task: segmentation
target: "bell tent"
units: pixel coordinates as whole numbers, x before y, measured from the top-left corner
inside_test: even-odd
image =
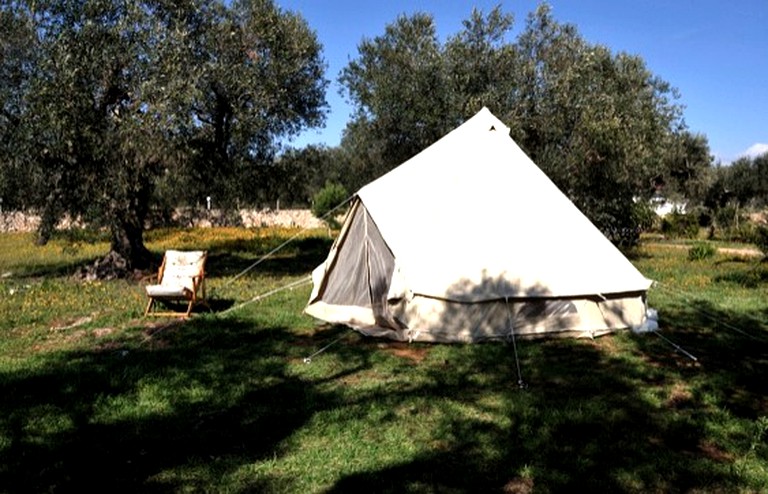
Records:
[[[409,160],[357,191],[340,232],[325,262],[312,272],[314,287],[305,312],[321,320],[348,325],[364,334],[402,341],[470,342],[515,337],[561,336],[597,336],[620,329],[641,327],[646,321],[646,293],[651,284],[548,178],[509,136],[509,129],[485,107],[479,113]]]

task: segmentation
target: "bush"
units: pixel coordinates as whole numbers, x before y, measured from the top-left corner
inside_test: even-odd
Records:
[[[763,254],[768,259],[768,226],[761,226],[756,227],[753,236],[753,242]]]
[[[743,243],[755,243],[756,227],[753,223],[746,221],[742,221],[740,224],[732,226],[723,230],[721,235],[724,240]]]
[[[689,214],[696,218],[700,227],[705,228],[712,227],[714,222],[713,214],[711,210],[703,206],[694,206],[689,210]]]
[[[338,223],[335,219],[336,215],[332,212],[337,208],[348,198],[348,194],[346,190],[342,185],[328,182],[323,188],[316,193],[313,199],[312,213],[318,218],[325,221],[333,228],[338,228]]]
[[[678,238],[697,238],[699,230],[699,221],[697,217],[693,215],[689,215],[677,212],[673,212],[663,218],[661,226],[662,233],[669,237]]]
[[[715,254],[717,249],[712,245],[708,243],[703,242],[699,242],[690,247],[688,251],[688,261],[698,261],[707,259],[713,257]]]
[[[640,231],[648,231],[652,229],[658,217],[650,203],[645,201],[639,201],[632,204],[631,219]]]
[[[738,207],[734,205],[730,204],[719,208],[715,211],[714,220],[718,227],[724,229],[728,229],[738,224],[740,215]]]

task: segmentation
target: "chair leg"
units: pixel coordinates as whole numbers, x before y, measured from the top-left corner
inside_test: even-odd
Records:
[[[145,310],[144,316],[146,317],[149,313],[154,303],[154,299],[152,298],[150,298]]]

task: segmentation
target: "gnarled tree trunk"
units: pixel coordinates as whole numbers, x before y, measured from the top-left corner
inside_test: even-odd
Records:
[[[151,254],[144,244],[143,231],[143,224],[136,219],[130,220],[125,218],[121,218],[113,223],[111,227],[111,253],[116,254],[125,261],[125,269],[128,271],[147,269],[151,264],[152,258]]]

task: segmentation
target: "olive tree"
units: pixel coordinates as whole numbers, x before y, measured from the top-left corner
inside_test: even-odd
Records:
[[[360,55],[343,69],[340,78],[356,109],[352,122],[348,124],[344,138],[348,146],[353,146],[362,155],[375,151],[366,161],[379,174],[409,158],[432,142],[450,128],[445,118],[448,95],[445,87],[441,48],[432,16],[422,13],[411,16],[399,16],[394,23],[387,26],[383,35],[363,40],[358,47]]]
[[[635,243],[641,219],[637,199],[650,197],[656,186],[655,178],[663,173],[677,135],[684,129],[681,107],[675,103],[677,92],[667,83],[650,72],[640,57],[623,53],[614,54],[607,47],[586,42],[572,25],[558,23],[552,17],[546,4],[529,16],[526,27],[517,42],[522,64],[516,75],[519,83],[513,104],[523,127],[518,140],[538,164],[603,232],[617,243]]]
[[[361,42],[358,57],[352,60],[339,78],[356,106],[356,118],[348,125],[342,147],[368,152],[365,161],[373,171],[384,171],[410,157],[485,106],[508,124],[513,138],[592,221],[617,243],[636,242],[642,218],[636,200],[654,193],[658,177],[664,174],[673,147],[679,164],[686,147],[676,144],[685,128],[676,90],[649,71],[641,57],[624,53],[616,54],[604,46],[587,42],[573,25],[557,23],[546,3],[531,14],[516,40],[509,40],[513,19],[498,7],[486,15],[474,10],[460,32],[441,43],[436,37],[433,17],[423,14],[400,18],[385,28],[385,35]]]
[[[13,137],[14,148],[2,147],[2,161],[22,167],[29,175],[27,196],[42,211],[41,242],[46,240],[59,217],[67,212],[109,229],[112,250],[130,269],[146,267],[150,259],[143,240],[144,223],[156,188],[188,194],[203,190],[203,185],[217,184],[229,194],[244,191],[233,184],[247,183],[253,169],[271,160],[278,139],[323,122],[325,81],[319,45],[314,34],[298,15],[282,11],[270,1],[185,0],[181,2],[101,0],[5,0],[0,4],[3,56],[1,77],[24,79],[17,89],[3,87],[0,104],[12,124],[1,129],[3,143]]]
[[[19,8],[11,8],[3,3],[4,8],[0,10],[0,87],[0,199],[4,208],[23,209],[30,204],[29,192],[32,179],[19,155],[26,153],[29,143],[22,137],[23,127],[22,123],[26,112],[30,86],[34,71],[33,61],[35,56],[33,23],[29,21],[27,12]]]

